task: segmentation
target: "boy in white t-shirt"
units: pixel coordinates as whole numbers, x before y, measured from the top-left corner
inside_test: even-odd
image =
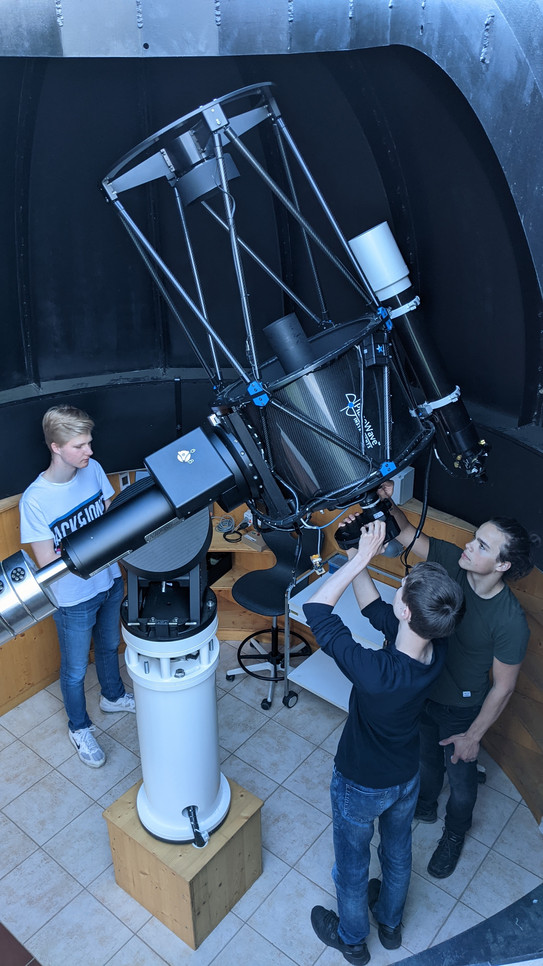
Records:
[[[100,707],[103,712],[135,712],[134,696],[126,692],[119,671],[118,650],[120,639],[120,606],[124,591],[120,569],[116,563],[86,580],[70,573],[64,576],[55,584],[55,593],[59,606],[54,615],[61,653],[60,684],[68,720],[69,736],[82,762],[92,767],[101,767],[107,758],[93,735],[94,727],[87,713],[84,684],[92,638],[94,645],[96,669],[101,688]],[[83,527],[106,512],[114,492],[103,469],[92,457],[92,419],[83,411],[68,405],[51,407],[44,415],[42,423],[45,440],[51,454],[51,464],[23,493],[20,503],[21,541],[30,545],[39,568],[58,558],[63,537]]]

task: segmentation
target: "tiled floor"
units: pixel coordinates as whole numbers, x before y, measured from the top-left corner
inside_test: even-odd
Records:
[[[7,929],[42,966],[209,966],[341,966],[343,956],[321,944],[310,929],[309,911],[316,902],[333,908],[331,821],[328,788],[334,753],[344,713],[303,690],[295,708],[285,709],[278,694],[269,713],[259,707],[267,685],[243,675],[228,684],[225,669],[235,666],[235,645],[222,643],[217,683],[222,771],[265,802],[262,812],[263,875],[195,952],[115,884],[104,810],[141,777],[135,715],[101,713],[94,667],[87,674],[88,707],[108,756],[105,766],[97,771],[81,765],[68,739],[65,716],[57,682],[0,718],[0,917]],[[488,780],[480,789],[475,821],[456,872],[438,883],[426,874],[426,864],[440,834],[441,824],[414,826],[414,869],[404,919],[403,948],[391,953],[382,948],[373,925],[368,942],[373,966],[384,966],[424,950],[493,915],[543,882],[543,835],[514,787],[489,757],[483,754]],[[0,947],[1,966],[19,966],[20,959],[11,959]],[[372,844],[372,876],[379,873],[376,849]]]

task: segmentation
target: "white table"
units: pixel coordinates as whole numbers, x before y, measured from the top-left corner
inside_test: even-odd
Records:
[[[318,648],[311,656],[289,671],[289,681],[313,693],[347,712],[351,684],[338,667],[334,660]],[[334,609],[351,632],[353,638],[365,646],[376,650],[382,647],[383,634],[375,629],[361,613],[356,600],[352,586],[349,586]],[[302,608],[304,603],[314,594],[320,583],[328,579],[328,572],[291,597],[289,608],[289,618],[307,626],[307,622]],[[370,570],[383,600],[391,603],[397,588],[378,580],[379,571]]]

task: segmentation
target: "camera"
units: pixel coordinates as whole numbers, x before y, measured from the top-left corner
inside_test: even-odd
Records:
[[[389,555],[395,555],[403,549],[395,540],[400,530],[399,526],[390,511],[392,505],[390,500],[384,499],[362,508],[355,520],[347,523],[337,529],[334,535],[335,541],[342,550],[357,547],[363,527],[374,520],[385,520],[385,556],[390,543],[394,548],[394,553]]]

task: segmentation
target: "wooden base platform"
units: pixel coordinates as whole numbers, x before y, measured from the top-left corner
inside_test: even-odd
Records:
[[[262,860],[260,813],[262,801],[229,779],[232,797],[228,815],[220,827],[212,833],[204,849],[196,849],[192,844],[184,845],[161,842],[148,833],[141,824],[135,808],[139,782],[102,813],[107,823],[117,884],[135,899],[193,949],[197,948],[262,873]]]

